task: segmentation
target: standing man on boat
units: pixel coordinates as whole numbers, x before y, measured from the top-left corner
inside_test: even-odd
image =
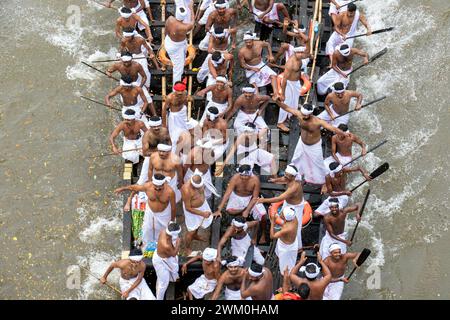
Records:
[[[144,21],[139,15],[135,13],[130,9],[126,7],[122,7],[118,10],[121,17],[117,19],[116,23],[115,34],[117,38],[122,39],[122,33],[124,28],[131,28],[140,30],[144,29],[146,34],[148,43],[150,43],[154,40],[149,26],[148,21]]]
[[[181,80],[184,69],[188,43],[187,42],[187,35],[193,28],[195,23],[194,19],[193,1],[191,1],[189,9],[191,12],[191,19],[189,23],[183,23],[188,14],[188,8],[179,5],[176,9],[175,17],[171,16],[166,20],[165,27],[166,35],[164,41],[164,46],[173,66],[173,83],[175,84]]]
[[[203,123],[202,130],[203,135],[207,141],[211,141],[214,159],[214,162],[222,161],[224,154],[228,148],[229,143],[227,130],[228,126],[227,122],[220,116],[218,107],[213,106],[206,108],[206,115]]]
[[[153,255],[152,262],[157,277],[156,288],[156,296],[157,300],[164,300],[166,290],[170,282],[175,282],[179,277],[178,270],[179,272],[178,255],[181,243],[181,238],[178,237],[181,232],[181,226],[175,222],[170,222],[168,226],[165,230],[161,230],[159,236],[156,249]]]
[[[149,21],[145,11],[144,11],[147,6],[146,5],[146,0],[123,0],[123,4],[125,8],[127,8],[131,10],[133,14],[136,14],[142,21],[143,19],[144,24],[140,22],[138,24],[138,29],[142,31],[143,30],[145,29],[145,25],[149,25]],[[116,0],[109,0],[106,4],[106,6],[112,8],[112,3]],[[148,6],[147,11],[149,15],[149,16],[152,20],[152,15],[151,13],[150,6]]]
[[[256,40],[256,34],[250,32],[246,32],[243,39],[246,44],[239,51],[238,56],[241,67],[246,70],[246,77],[250,84],[254,85],[259,88],[267,85],[271,83],[273,91],[273,100],[278,100],[278,91],[276,79],[277,74],[266,64],[269,63],[275,63],[270,44],[268,42]],[[268,62],[264,63],[262,60],[262,52],[265,47],[268,52]]]
[[[242,299],[261,300],[272,300],[273,296],[273,278],[271,270],[267,268],[262,265],[256,263],[252,263],[249,269],[245,272],[243,280],[241,283],[241,288],[240,290]]]
[[[228,81],[226,77],[222,76],[216,76],[216,83],[205,88],[197,93],[198,96],[202,97],[211,92],[211,99],[207,104],[204,112],[200,120],[200,124],[202,127],[205,120],[208,108],[213,107],[217,108],[219,112],[219,117],[223,118],[222,117],[227,114],[227,112],[233,108],[233,91],[231,87],[227,85]]]
[[[121,273],[119,282],[123,298],[129,300],[133,299],[138,300],[157,300],[144,279],[144,275],[146,268],[146,264],[142,261],[143,257],[141,249],[132,249],[127,259],[122,259],[111,264],[106,271],[100,280],[101,284],[106,284],[108,275],[116,268],[119,268]]]
[[[241,300],[242,298],[240,289],[246,272],[243,267],[245,260],[240,257],[232,256],[225,260],[221,261],[222,265],[225,265],[227,269],[220,277],[211,299],[212,300],[216,300],[218,299],[223,287],[225,287],[225,300]],[[218,258],[220,262],[220,256],[220,255],[218,252]],[[244,300],[250,300],[248,297]]]

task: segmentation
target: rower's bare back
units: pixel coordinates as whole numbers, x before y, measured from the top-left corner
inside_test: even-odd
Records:
[[[333,57],[335,60],[337,65],[341,70],[345,71],[350,70],[351,66],[352,68],[353,58],[353,53],[350,53],[350,55],[346,57],[345,57],[340,54],[335,52]]]
[[[130,39],[126,38],[122,40],[121,39],[122,48],[126,48],[130,53],[135,54],[141,54],[142,52],[142,46],[145,41],[144,39],[138,36],[136,36]]]
[[[337,192],[346,190],[346,173],[344,173],[339,177],[330,177],[331,184],[333,189],[333,191]]]
[[[187,34],[184,23],[171,16],[166,20],[165,29],[166,34],[169,36],[172,41],[176,42],[180,42],[186,40],[186,36]]]
[[[140,272],[141,268],[140,264],[138,264],[134,263],[129,260],[122,260],[117,263],[121,271],[121,277],[124,279],[128,280],[137,276]]]
[[[338,23],[338,28],[345,34],[347,34],[350,30],[354,20],[355,16],[351,18],[349,18],[345,11],[344,13],[341,13],[339,22]]]
[[[335,142],[336,140],[336,151],[343,156],[352,156],[352,149],[353,141],[352,137],[349,137],[345,136],[342,140],[340,137],[336,137]]]

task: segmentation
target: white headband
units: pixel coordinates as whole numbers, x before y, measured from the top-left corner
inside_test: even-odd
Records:
[[[285,207],[282,212],[284,217],[286,221],[292,221],[295,217],[296,215],[295,210],[291,207]]]
[[[304,271],[306,276],[311,279],[314,279],[319,275],[320,271],[318,267],[315,263],[308,263],[306,266]],[[306,269],[309,265],[313,265],[314,266],[316,271],[313,273],[309,273]]]
[[[250,268],[248,270],[249,275],[253,277],[259,277],[264,273],[264,269],[260,272],[259,273],[254,271]]]
[[[162,186],[164,183],[169,182],[170,182],[171,178],[170,177],[166,177],[163,179],[162,180],[156,179],[154,175],[153,175],[152,179],[152,183],[157,186]]]
[[[333,253],[331,252],[338,249],[341,250],[341,247],[336,243],[332,243],[329,247],[329,253]]]
[[[338,49],[341,54],[342,55],[346,57],[350,55],[351,49],[349,46],[347,49],[341,49],[341,47],[344,45],[340,45],[342,46],[339,46],[339,49]]]
[[[252,133],[254,133],[256,130],[257,129],[249,126],[244,125],[243,130],[243,132]]]
[[[227,83],[227,79],[223,76],[217,76],[216,78],[216,82],[220,82]]]
[[[134,13],[132,8],[131,11],[133,12],[129,13],[124,13],[123,14],[122,9],[126,7],[122,7],[118,9],[119,13],[121,16],[122,17],[126,19],[130,18],[135,12]]]
[[[339,200],[340,199],[336,198],[337,201],[329,201],[329,207],[338,206],[339,206]]]
[[[335,83],[335,84],[334,83],[332,87],[333,92],[338,93],[344,93],[345,91],[345,85],[342,90],[336,90],[334,86],[336,84],[336,83],[340,83],[338,82]]]
[[[255,40],[256,38],[256,33],[245,33],[243,39],[244,41],[251,40]]]
[[[207,248],[203,251],[202,256],[202,258],[207,261],[214,261],[217,257],[217,249],[211,248]]]
[[[137,35],[138,34],[136,30],[132,31],[134,32],[125,32],[124,30],[123,35],[123,37],[132,37]]]
[[[292,50],[297,53],[298,52],[304,52],[306,49],[306,47],[302,46],[298,46],[300,47],[296,47]]]
[[[152,121],[150,118],[148,121],[149,126],[152,127],[157,127],[162,125],[162,120],[159,116],[159,120],[157,121]]]
[[[253,87],[243,87],[242,90],[242,92],[247,93],[255,93],[256,91],[257,90]]]
[[[340,164],[333,170],[330,169],[330,175],[333,179],[335,175],[335,174],[341,171],[343,168],[341,164]]]
[[[248,176],[252,176],[253,174],[252,168],[250,165],[250,169],[242,172],[239,171],[239,168],[236,169],[237,172],[241,175]]]
[[[298,170],[294,167],[292,165],[288,165],[285,170],[285,173],[289,173],[288,174],[296,176],[298,174]]]
[[[124,82],[126,81],[120,80],[120,85],[123,86],[128,87],[135,86],[135,82],[129,83]]]
[[[217,4],[215,1],[214,4],[215,8],[221,9],[226,8],[228,7],[228,3],[226,2],[225,2],[221,4]]]
[[[222,265],[226,265],[226,267],[237,267],[242,266],[245,261],[242,257],[237,257],[237,259],[233,261],[227,263],[226,260],[222,260],[221,263]]]
[[[214,66],[215,67],[219,66],[218,65],[223,63],[224,61],[223,54],[220,59],[218,61],[214,61],[212,58],[211,60]]]
[[[190,180],[193,187],[198,189],[199,188],[203,187],[204,185],[203,173],[197,169],[196,168]],[[202,180],[198,183],[194,182],[194,176],[199,176],[201,179]]]
[[[187,11],[185,7],[181,6],[176,9],[176,13],[175,15],[177,20],[179,21],[183,21],[186,16],[187,16]],[[184,9],[184,12],[181,12],[181,9]]]
[[[143,259],[143,255],[140,255],[136,256],[129,256],[129,259],[133,261],[139,262],[140,261]]]
[[[217,117],[218,119],[219,114],[217,114],[213,113],[208,110],[207,111],[207,117],[210,119],[208,120],[214,121]]]
[[[134,110],[132,109],[126,109],[122,110],[122,115],[123,119],[128,120],[132,120],[136,119],[136,114]],[[134,113],[130,115],[126,114],[126,110],[127,112],[128,110],[132,110],[133,112]]]
[[[160,143],[160,144],[157,145],[157,150],[159,151],[168,152],[172,150],[172,146]]]
[[[238,228],[244,228],[245,231],[248,227],[247,223],[243,223],[239,222],[234,219],[232,221],[232,225]]]
[[[302,106],[301,109],[301,113],[304,115],[309,115],[313,113],[314,109],[314,107],[312,110],[308,110]]]
[[[218,38],[222,38],[226,37],[228,33],[227,30],[228,29],[223,29],[225,30],[221,33],[216,33],[214,29],[211,32],[214,37]]]
[[[128,62],[132,60],[132,56],[128,55],[123,55],[120,57],[121,61],[126,62]]]
[[[177,238],[179,233],[181,232],[181,227],[179,230],[173,231],[169,231],[168,226],[165,231],[166,231],[166,234],[174,238]]]

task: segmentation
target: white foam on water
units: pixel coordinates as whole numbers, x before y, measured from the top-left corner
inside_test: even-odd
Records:
[[[80,207],[76,209],[78,216],[79,220],[82,221],[82,222],[86,220],[88,213],[88,211],[84,208],[82,207]]]
[[[101,241],[102,236],[104,232],[113,232],[120,236],[120,232],[122,229],[122,222],[119,218],[115,217],[107,219],[103,217],[98,217],[90,223],[90,225],[79,234],[79,238],[84,242],[93,244]]]

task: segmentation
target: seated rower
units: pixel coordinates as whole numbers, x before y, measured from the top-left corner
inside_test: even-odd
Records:
[[[202,260],[202,266],[203,274],[195,280],[196,281],[187,288],[187,292],[189,300],[200,299],[204,299],[206,295],[210,294],[215,290],[218,280],[220,276],[220,268],[221,266],[220,261],[217,260],[217,249],[211,248],[206,248],[201,255],[192,258],[182,265],[182,276],[187,274],[187,267],[191,264],[197,261]]]
[[[345,43],[338,46],[335,50],[333,54],[332,62],[332,66],[330,70],[319,78],[317,82],[317,91],[319,95],[325,95],[329,93],[329,90],[332,85],[337,82],[342,82],[345,87],[347,87],[350,81],[349,76],[350,72],[353,70],[352,65],[355,54],[364,58],[364,64],[368,64],[369,60],[369,56],[365,51],[358,49],[349,47],[349,45]]]
[[[136,83],[142,88],[147,99],[151,104],[153,103],[148,91],[150,84],[150,79],[148,79],[146,74],[141,64],[133,60],[132,54],[124,50],[120,55],[120,61],[114,64],[108,68],[106,72],[109,77],[112,77],[112,74],[117,71],[123,76],[129,75],[134,83]]]
[[[231,54],[236,47],[236,35],[237,29],[230,26],[229,28],[224,28],[221,24],[211,25],[209,39],[207,43],[202,41],[199,45],[199,49],[203,51],[207,51],[209,55],[217,51],[224,52],[228,52],[229,47],[231,44],[231,51],[230,49]]]
[[[331,87],[332,91],[327,96],[324,103],[325,109],[323,112],[318,115],[318,118],[322,119],[334,126],[337,127],[341,124],[347,125],[349,120],[349,114],[340,117],[336,119],[335,118],[348,112],[350,104],[352,98],[356,98],[357,102],[354,110],[360,110],[363,98],[362,94],[355,91],[346,90],[344,83],[340,82],[335,82]]]
[[[244,277],[241,283],[241,288],[240,290],[242,299],[259,300],[273,300],[273,278],[271,270],[268,268],[256,263],[252,263],[249,269],[245,272]]]
[[[194,36],[203,28],[205,28],[205,26],[208,20],[210,14],[215,10],[216,10],[214,3],[216,1],[212,0],[204,0],[201,4],[200,8],[198,9],[199,11],[196,22],[196,25],[194,29]],[[229,8],[229,3],[228,6]]]
[[[219,114],[219,109],[214,106],[206,108],[206,115],[203,123],[202,130],[203,135],[207,141],[211,141],[212,145],[212,149],[214,160],[214,162],[221,161],[223,160],[223,156],[228,148],[229,144],[227,129],[228,129],[228,125],[226,121]]]
[[[249,32],[245,32],[243,40],[244,38],[245,45],[239,50],[238,57],[241,67],[246,70],[246,77],[248,82],[259,88],[271,84],[273,92],[273,100],[278,100],[278,91],[276,78],[277,74],[266,64],[275,62],[270,45],[268,42],[256,40],[256,34]],[[264,63],[262,60],[262,52],[265,47],[268,52],[268,62]]]
[[[283,273],[283,283],[281,288],[276,291],[279,292],[275,295],[273,300],[307,300],[309,296],[310,290],[309,286],[305,283],[301,284],[298,289],[292,287],[291,285],[288,267],[286,267]]]
[[[148,21],[144,21],[139,15],[135,13],[130,9],[126,7],[122,7],[118,10],[121,17],[117,19],[116,24],[115,30],[115,34],[117,38],[122,39],[122,33],[124,28],[131,28],[140,30],[144,29],[147,39],[146,39],[150,44],[154,40],[149,26]]]
[[[189,256],[192,252],[191,244],[193,240],[204,241],[208,241],[198,235],[199,228],[206,229],[212,224],[213,218],[212,212],[205,195],[205,188],[203,175],[200,171],[196,170],[189,180],[185,182],[181,189],[185,222],[187,230],[185,237],[185,246],[186,250],[185,255]]]
[[[243,279],[244,281],[245,270],[243,267],[244,260],[241,257],[232,256],[220,262],[225,266],[227,270],[221,274],[213,294],[210,300],[218,300],[219,296],[221,293],[223,287],[225,287],[224,294],[226,300],[242,300],[241,291],[241,287]],[[218,255],[219,262],[221,258],[219,254]],[[249,298],[244,300],[250,300]]]
[[[142,138],[141,131],[146,133],[147,129],[145,125],[142,121],[136,121],[136,115],[134,109],[128,109],[121,112],[124,120],[118,124],[111,134],[109,139],[114,153],[118,155],[121,154],[124,159],[131,162],[135,164],[139,162],[139,158],[142,153]],[[123,144],[122,151],[118,149],[115,144],[115,138],[123,131]]]
[[[273,0],[254,0],[249,2],[248,1],[249,10],[254,14],[254,18],[256,22],[264,24],[271,28],[275,25],[279,26],[283,26],[283,24],[280,20],[280,12],[282,16],[290,22],[291,21],[290,16],[287,9],[283,3],[277,3]]]
[[[215,84],[209,86],[202,90],[197,93],[198,96],[202,97],[211,92],[211,98],[208,102],[206,106],[205,111],[202,116],[200,122],[200,126],[203,126],[208,108],[213,107],[217,108],[219,112],[219,117],[221,118],[229,112],[233,107],[233,91],[231,87],[227,85],[228,82],[226,77],[222,76],[217,76]]]
[[[253,174],[251,166],[247,164],[239,166],[238,171],[230,180],[224,195],[214,215],[220,216],[225,204],[227,204],[226,209],[227,214],[234,216],[241,215],[245,218],[247,218],[251,215],[253,219],[260,222],[260,230],[266,230],[266,216],[267,212],[263,204],[257,204],[257,201],[260,196],[260,181],[259,176]],[[265,231],[262,235],[258,243],[266,243]]]
[[[144,275],[146,268],[146,264],[142,261],[143,257],[141,249],[132,249],[127,259],[122,259],[111,264],[106,271],[100,280],[101,284],[106,284],[108,275],[116,268],[119,268],[121,273],[119,282],[123,298],[127,300],[157,300],[144,279]]]
[[[148,2],[148,0],[123,0],[123,6],[128,9],[131,10],[132,13],[137,15],[146,24],[142,24],[141,22],[138,22],[138,29],[142,31],[143,30],[145,29],[145,25],[149,25],[149,20],[147,19],[150,18],[153,22],[153,19],[150,6]],[[116,0],[109,0],[106,4],[107,7],[112,7],[112,3]],[[148,18],[147,16],[145,10],[146,8],[147,10]]]

